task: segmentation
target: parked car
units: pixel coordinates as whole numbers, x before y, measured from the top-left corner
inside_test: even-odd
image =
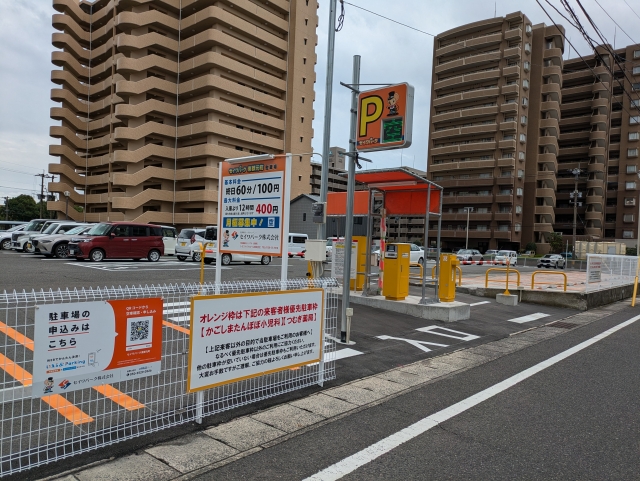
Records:
[[[177,238],[177,242],[175,248],[175,254],[178,260],[183,261],[192,256],[192,251],[191,247],[194,243],[203,241],[204,239],[205,227],[199,228],[194,227],[192,228],[186,228],[181,230]]]
[[[51,224],[55,222],[49,219],[34,219],[27,224],[22,230],[13,232],[11,239],[11,249],[21,252],[23,251],[30,235],[39,233],[46,229]]]
[[[205,263],[209,264],[215,259],[215,251],[217,240],[217,226],[208,226],[203,231],[194,233],[191,239],[193,241],[189,249],[189,257],[196,262],[201,262],[201,255],[202,245],[205,244]]]
[[[52,257],[65,258],[69,257],[69,250],[68,246],[69,242],[72,237],[84,234],[90,230],[94,225],[79,225],[64,233],[59,233],[51,235],[45,235],[32,242],[37,243],[36,247],[40,253],[47,257]]]
[[[49,235],[62,234],[82,225],[86,225],[86,223],[80,223],[72,221],[59,221],[51,224],[45,229],[41,233],[29,235],[27,242],[25,245],[24,250],[30,253],[40,253],[38,246],[40,237],[41,238]]]
[[[288,253],[288,257],[291,258],[295,256],[303,257],[306,250],[305,243],[308,238],[308,234],[290,233],[289,234],[287,251]]]
[[[564,268],[566,263],[565,258],[558,254],[547,254],[538,260],[537,267],[540,268],[544,267],[545,268]]]
[[[493,256],[497,255],[499,251],[497,250],[488,250],[483,254],[486,256]]]
[[[24,230],[26,223],[21,225],[15,226],[8,229],[0,232],[0,250],[10,250],[12,241],[12,234],[17,233]]]
[[[202,258],[202,248],[204,245],[205,251],[205,256],[204,260],[205,264],[210,264],[214,262],[216,258],[218,244],[217,233],[217,226],[208,226],[205,230],[203,241],[196,242],[191,245],[191,257],[195,262],[200,262]],[[272,260],[271,256],[263,255],[228,253],[221,254],[221,264],[226,266],[234,262],[243,262],[248,265],[253,262],[257,262],[268,266]]]
[[[484,257],[478,250],[474,249],[460,249],[456,254],[457,259],[463,264],[467,264],[469,263],[476,262],[481,265],[482,265],[484,261]]]
[[[563,253],[558,254],[566,259],[572,259],[573,257],[573,253],[571,252],[561,252]]]
[[[328,239],[327,242],[325,250],[326,258],[329,259],[330,259],[332,255],[333,243],[333,239]]]
[[[175,227],[167,226],[160,226],[162,230],[164,249],[164,254],[173,256],[175,254],[175,250],[177,242],[177,230]]]
[[[99,262],[105,259],[126,258],[137,260],[145,257],[151,262],[157,262],[164,253],[164,245],[162,239],[162,229],[159,225],[116,222],[97,224],[84,235],[72,238],[69,243],[69,255],[79,260],[88,259],[94,262]]]
[[[517,252],[509,250],[499,250],[493,261],[498,264],[507,265],[507,262],[511,266],[517,266]]]
[[[424,251],[422,247],[415,244],[410,244],[410,263],[414,264],[416,263],[423,264],[424,260]],[[378,249],[371,253],[376,256],[376,261],[379,266],[380,259],[380,250]]]

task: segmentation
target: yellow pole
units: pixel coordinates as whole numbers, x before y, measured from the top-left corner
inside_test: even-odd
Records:
[[[638,279],[640,268],[640,257],[638,257],[638,261],[635,279],[634,282],[634,287],[632,299],[631,307],[635,307],[637,293],[638,283]]]
[[[204,243],[200,243],[201,251],[201,256],[200,277],[200,285],[202,286],[204,283],[204,272],[206,249],[206,244]]]
[[[510,295],[510,293],[508,289],[509,283],[509,272],[510,258],[507,258],[506,260],[507,264],[507,268],[506,275],[507,276],[506,281],[506,288],[504,294],[505,295]]]

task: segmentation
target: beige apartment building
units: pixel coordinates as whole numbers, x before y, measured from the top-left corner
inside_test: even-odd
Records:
[[[344,148],[336,147],[330,147],[329,154],[328,188],[328,192],[347,192],[347,178],[343,174],[347,171],[346,158],[345,152],[347,152]],[[310,180],[311,187],[310,190],[311,195],[320,195],[321,187],[322,162],[314,162],[312,159],[311,164],[312,170]]]
[[[535,25],[520,11],[506,16],[479,21],[444,32],[435,38],[428,171],[428,177],[444,187],[442,238],[444,247],[464,247],[468,233],[470,249],[520,249],[530,242],[536,242],[539,252],[548,252],[548,235],[556,231],[569,236],[573,230],[573,206],[570,202],[570,192],[574,190],[573,168],[581,169],[578,188],[582,193],[579,199],[577,230],[580,239],[598,240],[637,237],[637,150],[632,142],[638,135],[640,76],[640,45],[615,50],[616,59],[602,46],[597,55],[563,61],[564,40],[562,27]],[[611,78],[605,63],[614,70],[615,78]]]
[[[217,223],[218,163],[224,159],[258,154],[303,153],[311,151],[317,34],[317,0],[150,0],[53,0],[54,46],[52,80],[57,86],[50,95],[60,105],[51,109],[51,117],[58,123],[51,128],[51,136],[61,141],[49,149],[60,161],[49,165],[49,172],[59,176],[59,181],[49,184],[49,190],[59,194],[59,200],[48,203],[48,209],[65,216],[65,192],[69,193],[69,218],[94,222],[123,220],[187,226]],[[291,197],[309,192],[310,163],[294,157]]]

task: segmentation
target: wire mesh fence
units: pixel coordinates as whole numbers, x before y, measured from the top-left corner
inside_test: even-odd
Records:
[[[639,258],[634,256],[595,254],[587,254],[586,267],[586,290],[590,291],[619,286],[633,284],[638,268]]]
[[[184,423],[335,378],[335,345],[332,339],[337,337],[337,283],[333,278],[311,279],[238,281],[219,284],[192,284],[13,292],[0,294],[0,380],[0,477],[128,439]],[[195,295],[225,294],[287,290],[303,290],[309,288],[324,288],[324,361],[220,386],[197,393],[187,393],[187,380],[191,299]],[[161,372],[157,375],[32,399],[35,306],[92,301],[161,297],[163,301],[163,330]]]

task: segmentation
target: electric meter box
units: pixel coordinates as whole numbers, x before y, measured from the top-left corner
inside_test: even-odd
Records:
[[[326,260],[326,250],[327,240],[318,239],[307,239],[305,242],[305,259],[308,261],[315,261],[322,262]]]

